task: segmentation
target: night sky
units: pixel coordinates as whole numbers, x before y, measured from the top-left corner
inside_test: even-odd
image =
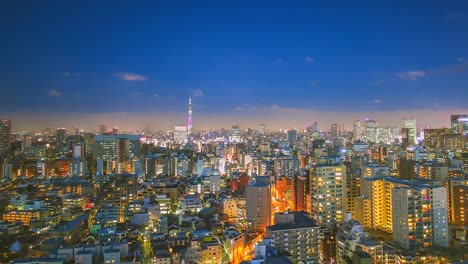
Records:
[[[233,121],[248,126],[266,122],[268,127],[294,126],[303,127],[318,119],[326,129],[332,121],[350,124],[354,118],[374,117],[383,124],[397,125],[401,117],[411,115],[423,121],[421,125],[448,125],[450,113],[468,114],[468,1],[347,1],[328,3],[333,1],[258,1],[257,5],[249,1],[32,1],[4,1],[0,9],[0,116],[12,119],[19,127],[28,128],[33,125],[69,125],[72,121],[83,127],[94,127],[101,122],[110,125],[168,127],[186,123],[188,88],[193,90],[194,128],[229,126]],[[128,120],[122,120],[122,112]]]

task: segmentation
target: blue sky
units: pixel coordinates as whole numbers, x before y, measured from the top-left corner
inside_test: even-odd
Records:
[[[0,11],[0,29],[2,33],[0,44],[0,112],[17,113],[39,112],[114,113],[124,112],[141,113],[185,113],[189,87],[196,91],[194,112],[200,114],[217,112],[221,115],[250,116],[259,109],[289,109],[317,111],[362,113],[431,110],[468,109],[468,3],[464,1],[319,1],[205,1],[35,1],[8,1]]]

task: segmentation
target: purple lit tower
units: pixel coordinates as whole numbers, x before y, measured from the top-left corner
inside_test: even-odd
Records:
[[[189,93],[190,91],[189,100],[189,104],[188,109],[189,113],[188,114],[188,118],[187,131],[188,135],[190,135],[192,131],[192,93],[190,88]]]

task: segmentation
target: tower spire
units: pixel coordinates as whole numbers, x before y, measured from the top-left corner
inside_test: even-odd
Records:
[[[189,90],[189,99],[188,112],[188,116],[187,133],[190,135],[192,131],[192,92],[190,87]]]

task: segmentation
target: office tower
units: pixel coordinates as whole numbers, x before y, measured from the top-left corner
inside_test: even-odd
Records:
[[[335,122],[334,124],[331,124],[331,137],[334,138],[338,137],[338,126]]]
[[[13,178],[12,164],[9,164],[7,161],[7,159],[5,159],[2,166],[2,173],[1,177],[4,178]]]
[[[116,134],[110,135],[94,135],[93,156],[94,160],[100,159],[104,161],[116,161],[121,162],[129,160],[135,157],[141,157],[142,145],[141,147],[140,135]]]
[[[356,141],[361,141],[365,140],[365,136],[366,128],[365,123],[361,120],[356,120],[353,124],[353,140]]]
[[[84,159],[85,157],[85,147],[84,143],[75,143],[72,148],[72,155],[74,159]]]
[[[99,175],[103,175],[104,171],[103,163],[102,159],[97,159],[96,168],[96,174]]]
[[[460,134],[445,134],[440,136],[439,146],[446,149],[453,150],[459,155],[456,156],[461,156],[458,154],[462,153],[466,147],[467,141],[467,136],[464,136]]]
[[[11,143],[11,121],[8,119],[0,119],[0,156],[5,154],[10,151]]]
[[[183,126],[175,126],[174,130],[174,134],[173,139],[175,143],[180,143],[178,144],[185,142],[187,139],[188,132],[187,127]]]
[[[346,204],[345,205],[346,197],[346,167],[343,165],[330,166],[326,165],[316,165],[310,168],[311,175],[310,182],[311,204],[311,217],[316,220],[319,226],[331,226],[334,224],[342,222],[344,212]]]
[[[65,141],[67,134],[67,129],[65,128],[57,128],[56,133],[56,138],[59,146],[63,145],[65,142]]]
[[[468,115],[451,115],[451,129],[452,133],[456,133],[466,135],[468,134]]]
[[[318,132],[318,125],[317,121],[314,121],[313,125],[312,126],[312,132]]]
[[[275,213],[275,225],[268,226],[266,230],[266,237],[271,238],[271,246],[276,248],[279,254],[288,253],[293,263],[318,263],[319,257],[319,243],[321,235],[321,231],[317,223],[305,212],[300,211],[296,212],[291,212]]]
[[[232,126],[231,137],[231,142],[236,142],[236,143],[240,142],[240,129],[238,124],[236,124]]]
[[[102,123],[99,127],[99,132],[100,134],[104,134],[108,132],[107,129],[108,128],[104,125]]]
[[[259,134],[264,135],[265,133],[265,125],[264,124],[260,124],[259,127]]]
[[[289,143],[289,145],[292,145],[297,139],[297,130],[293,129],[291,129],[287,131],[287,140]]]
[[[366,119],[365,122],[365,140],[372,143],[376,143],[377,141],[377,122],[374,120],[370,119]]]
[[[187,132],[189,136],[192,132],[192,92],[190,88],[189,102],[188,109],[188,115]]]
[[[404,121],[404,128],[408,129],[407,130],[407,133],[408,143],[411,144],[417,143],[417,134],[416,119],[412,118],[405,118]]]
[[[258,180],[257,176],[257,182],[249,182],[249,185],[245,188],[246,196],[246,201],[249,201],[246,204],[246,218],[249,228],[263,232],[265,232],[267,226],[271,225],[271,192],[270,185],[268,181],[264,181]]]
[[[441,136],[442,136],[445,134],[450,134],[450,130],[447,128],[443,128],[439,129],[424,129],[424,140],[426,147],[431,148],[436,148],[438,145],[440,141]]]
[[[287,178],[292,178],[296,175],[295,174],[299,172],[300,163],[298,159],[294,157],[282,157],[278,158],[273,161],[274,165],[274,174],[276,178],[283,176]]]
[[[447,195],[445,187],[434,187],[427,185],[410,184],[410,186],[402,187],[397,187],[392,190],[393,232],[393,240],[406,249],[416,249],[419,247],[428,247],[434,245],[448,247],[449,239],[447,208]]]

